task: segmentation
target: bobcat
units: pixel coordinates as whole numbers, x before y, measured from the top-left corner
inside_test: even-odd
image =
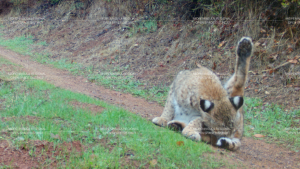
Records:
[[[151,121],[155,124],[161,126],[166,126],[180,130],[181,130],[183,135],[196,141],[202,140],[213,145],[235,151],[241,146],[241,140],[243,133],[243,112],[242,108],[243,102],[244,88],[248,73],[253,44],[251,38],[247,37],[243,37],[238,43],[235,71],[231,78],[223,86],[216,75],[205,67],[201,67],[190,71],[186,70],[179,72],[173,83],[171,84],[170,89],[163,113],[160,117],[156,117]]]

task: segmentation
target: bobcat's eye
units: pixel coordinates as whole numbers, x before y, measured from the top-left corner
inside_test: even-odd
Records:
[[[229,98],[230,101],[237,111],[241,106],[242,106],[244,101],[243,98],[244,97],[236,96],[234,97]]]
[[[215,104],[207,100],[200,100],[200,105],[201,109],[205,112],[208,112],[213,109],[214,105]]]

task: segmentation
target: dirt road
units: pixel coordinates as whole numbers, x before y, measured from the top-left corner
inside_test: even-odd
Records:
[[[44,80],[57,86],[75,92],[81,93],[100,99],[104,101],[124,108],[149,120],[156,116],[160,115],[163,109],[163,107],[153,102],[148,102],[143,99],[134,97],[130,94],[126,94],[110,90],[92,83],[88,82],[87,78],[79,76],[73,76],[67,71],[61,70],[32,61],[29,56],[23,56],[8,50],[0,46],[0,56],[14,63],[22,66],[24,72],[32,74],[39,74]],[[242,148],[236,152],[229,152],[223,149],[213,148],[217,151],[211,155],[215,157],[225,159],[231,164],[240,163],[247,168],[300,168],[300,152],[291,151],[283,147],[280,147],[275,144],[268,144],[263,141],[244,137],[242,141]]]

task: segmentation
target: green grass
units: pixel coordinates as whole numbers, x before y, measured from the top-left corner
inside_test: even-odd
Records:
[[[89,81],[94,81],[98,82],[102,85],[109,87],[115,90],[133,94],[133,95],[141,97],[149,100],[156,101],[162,104],[164,104],[169,90],[169,87],[161,85],[162,86],[154,86],[151,88],[147,90],[141,89],[143,88],[139,87],[144,85],[144,83],[134,79],[133,75],[127,74],[123,74],[122,72],[127,68],[123,68],[115,67],[114,70],[106,71],[107,72],[94,73],[90,73],[88,76]]]
[[[277,105],[272,104],[272,105],[267,104],[263,105],[261,100],[256,98],[252,98],[250,99],[246,99],[245,104],[245,135],[252,138],[254,134],[260,134],[265,135],[267,140],[271,142],[275,141],[278,143],[284,143],[288,147],[294,149],[295,151],[299,151],[300,143],[300,110],[285,111]]]
[[[12,65],[17,66],[17,65],[1,57],[0,56],[0,61],[1,65]]]
[[[152,33],[156,31],[157,29],[157,21],[153,18],[148,20],[143,20],[139,22],[132,27],[127,27],[129,28],[129,32],[128,37],[131,37],[137,34],[138,33]]]
[[[2,46],[6,46],[7,48],[19,53],[23,54],[24,55],[33,55],[31,51],[31,49],[29,45],[33,44],[33,36],[30,35],[26,36],[22,35],[24,36],[15,37],[14,39],[6,39],[2,38],[2,35],[0,35],[0,45]]]
[[[0,140],[6,140],[14,147],[18,149],[27,147],[27,142],[31,140],[46,140],[54,143],[55,146],[60,146],[63,142],[80,141],[87,149],[80,155],[74,153],[67,161],[65,152],[55,157],[58,160],[61,167],[66,166],[69,168],[108,168],[130,167],[130,164],[125,162],[123,155],[130,152],[131,156],[127,157],[132,161],[136,161],[139,167],[148,166],[150,161],[154,159],[158,162],[152,167],[167,168],[200,168],[204,166],[210,168],[221,167],[223,163],[212,159],[200,157],[205,152],[213,152],[208,144],[195,142],[185,138],[180,133],[176,133],[170,130],[153,125],[151,122],[120,108],[110,105],[99,100],[96,100],[85,95],[58,88],[41,80],[33,80],[35,79],[23,80],[22,76],[18,76],[15,81],[0,83],[0,99],[5,101],[1,104],[0,114],[0,118],[6,119],[0,123],[0,130],[10,133],[7,135],[2,135]],[[75,108],[69,103],[73,101],[92,104],[105,108],[101,113],[93,114],[89,110],[81,108]],[[29,155],[33,158],[40,155],[36,153],[34,148],[29,148]],[[112,129],[114,129],[127,134],[119,134],[113,133]],[[183,141],[184,145],[179,147],[176,143],[178,141]],[[109,140],[104,144],[100,144],[101,140]],[[26,117],[36,118],[32,121],[27,119]],[[0,59],[0,67],[3,63],[3,59]],[[55,138],[58,134],[60,139]],[[45,163],[50,164],[51,160]],[[113,147],[111,151],[108,148]]]
[[[111,70],[107,69],[105,73],[100,73],[92,72],[92,66],[86,67],[79,63],[71,63],[65,58],[58,60],[54,60],[50,58],[50,54],[48,53],[40,54],[42,53],[32,53],[32,45],[40,45],[47,46],[47,43],[44,41],[34,44],[32,35],[26,36],[16,37],[13,39],[5,39],[0,34],[0,45],[19,53],[23,55],[27,55],[31,56],[31,58],[40,63],[53,65],[55,67],[61,69],[65,69],[69,71],[74,75],[78,75],[87,76],[91,82],[95,82],[94,81],[111,89],[124,92],[130,93],[136,96],[144,98],[151,101],[155,101],[164,106],[166,96],[167,96],[169,87],[161,85],[159,86],[155,86],[149,89],[145,89],[141,88],[144,84],[134,79],[133,75],[126,75],[122,74],[123,69],[124,70],[128,68],[121,68],[117,67]],[[145,26],[151,26],[150,22]]]

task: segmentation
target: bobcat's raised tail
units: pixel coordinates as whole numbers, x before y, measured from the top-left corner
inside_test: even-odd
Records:
[[[153,119],[152,122],[157,125],[162,126],[167,126],[181,130],[183,135],[197,141],[202,140],[211,144],[233,150],[237,150],[241,145],[240,139],[242,138],[243,132],[243,114],[242,110],[244,90],[248,72],[253,45],[251,39],[247,37],[243,37],[238,43],[236,65],[234,74],[226,83],[223,87],[218,77],[212,72],[206,68],[202,67],[189,71],[190,70],[181,71],[174,80],[170,87],[169,93],[164,110],[161,116]]]

